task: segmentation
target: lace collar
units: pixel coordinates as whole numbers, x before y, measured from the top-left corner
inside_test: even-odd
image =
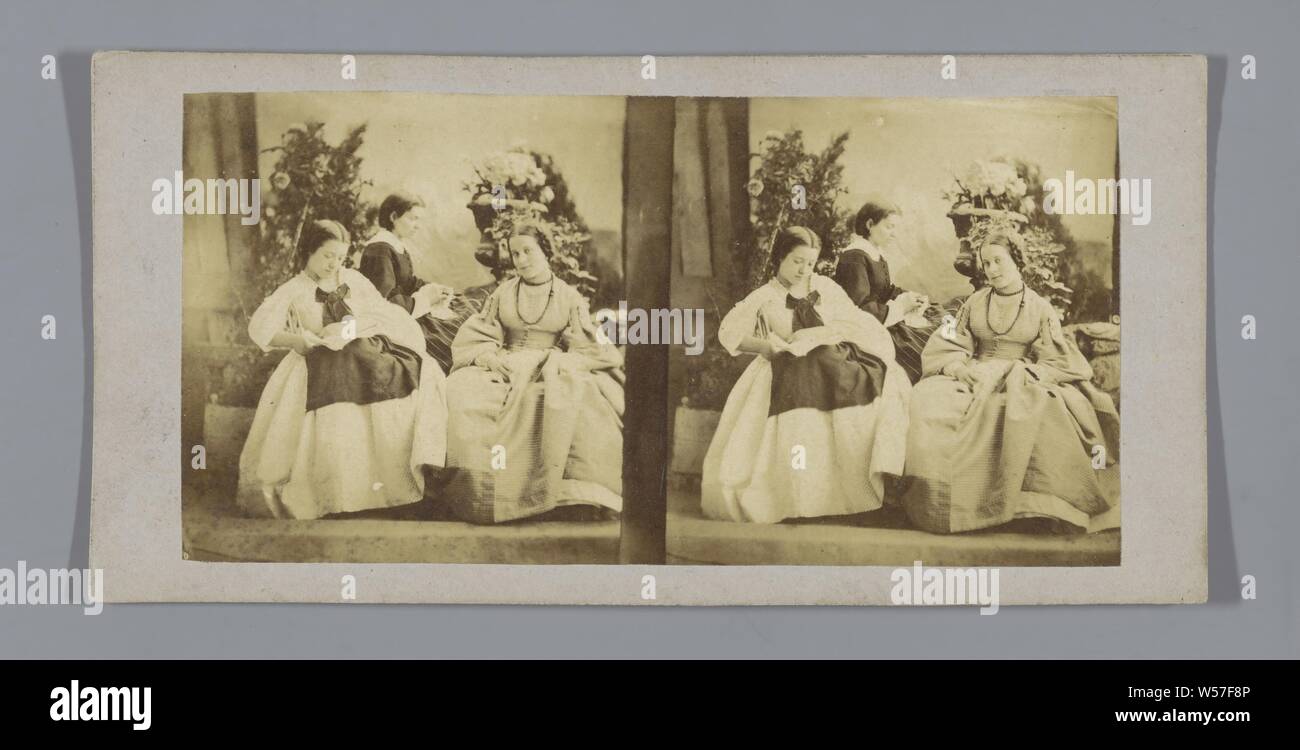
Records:
[[[397,235],[390,230],[381,228],[366,243],[373,243],[382,242],[390,245],[399,253],[410,255],[409,252]]]

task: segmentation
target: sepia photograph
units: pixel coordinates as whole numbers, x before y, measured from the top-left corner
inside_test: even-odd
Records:
[[[902,700],[902,722],[971,734],[941,713],[990,714],[1016,695],[1015,727],[1268,724],[1289,675],[1268,661],[1300,656],[1294,457],[1300,449],[1295,302],[1295,41],[1300,5],[1109,0],[1053,6],[1021,0],[878,2],[743,0],[429,2],[48,0],[0,5],[6,104],[4,295],[0,541],[0,633],[20,667],[2,704],[39,731],[246,732],[247,721],[209,721],[246,690],[248,660],[293,661],[289,685],[371,684],[416,660],[882,660],[898,694],[933,695],[935,661],[1000,661],[965,703]],[[326,722],[282,723],[294,739],[425,720],[428,696],[371,690],[349,696]],[[263,679],[282,715],[319,714],[321,694]]]
[[[829,58],[478,58],[110,53],[96,57],[97,384],[92,555],[119,572],[105,595],[144,600],[331,601],[432,602],[619,604],[979,604],[986,615],[1004,604],[1200,601],[1206,585],[1203,374],[1191,346],[1204,334],[1204,165],[1197,152],[1205,99],[1202,61],[1185,56],[1053,58],[892,56]],[[323,90],[311,86],[323,64],[338,78]],[[1167,120],[1187,123],[1177,136],[1156,135]]]
[[[1111,206],[1149,212],[1150,202],[1119,179],[1117,101],[1112,97],[1036,97],[1007,99],[820,99],[678,100],[678,121],[728,124],[675,142],[675,223],[684,237],[675,247],[673,305],[705,308],[710,336],[701,356],[676,356],[670,401],[675,404],[668,548],[674,562],[685,564],[848,564],[1115,565],[1120,563],[1119,421],[1119,272],[1121,216]],[[731,156],[725,164],[699,157],[716,149]],[[719,202],[715,182],[725,182],[733,200]],[[729,224],[727,232],[709,231],[704,217]]]
[[[599,336],[592,313],[624,299],[623,197],[624,99],[620,97],[478,97],[410,93],[197,93],[184,97],[184,184],[158,184],[158,202],[201,200],[259,177],[257,200],[240,203],[259,217],[184,212],[182,416],[186,445],[199,446],[182,492],[184,552],[189,560],[250,561],[581,563],[617,562],[622,504],[624,372],[621,348]]]

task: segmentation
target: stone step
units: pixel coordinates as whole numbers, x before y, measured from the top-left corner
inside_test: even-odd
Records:
[[[667,551],[673,564],[784,565],[870,565],[900,567],[922,561],[926,566],[953,567],[1043,566],[1099,566],[1120,564],[1120,533],[1118,529],[1077,536],[1062,536],[985,532],[949,535],[934,534],[904,527],[905,521],[888,510],[853,518],[767,525],[708,520],[700,512],[698,491],[672,489],[668,497]]]
[[[479,526],[460,522],[366,518],[306,520],[259,519],[240,516],[227,493],[205,492],[186,504],[183,513],[184,549],[188,559],[210,561],[392,563],[573,564],[617,564],[621,523],[616,520],[595,522],[527,521],[491,526]]]

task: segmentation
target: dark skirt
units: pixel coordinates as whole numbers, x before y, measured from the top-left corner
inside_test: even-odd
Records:
[[[451,344],[464,321],[481,310],[487,298],[496,285],[490,284],[468,289],[462,294],[455,297],[450,304],[450,309],[455,313],[454,317],[443,320],[426,315],[417,319],[425,335],[427,353],[437,361],[445,373],[450,373],[452,364]]]
[[[406,397],[416,390],[419,382],[421,359],[418,353],[393,342],[384,335],[354,339],[337,352],[321,345],[311,349],[306,357],[308,371],[306,410],[311,411],[334,403],[347,402],[362,405]]]
[[[821,345],[800,358],[786,353],[775,356],[771,361],[773,371],[769,417],[798,408],[813,408],[826,412],[846,407],[867,405],[873,402],[883,390],[886,366],[882,360],[853,344],[845,342],[833,346]]]

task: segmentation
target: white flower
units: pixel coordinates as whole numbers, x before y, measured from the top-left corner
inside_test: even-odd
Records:
[[[289,175],[283,172],[275,172],[271,177],[271,181],[275,189],[280,190],[284,190],[290,185],[291,181]]]
[[[971,163],[967,168],[961,182],[973,196],[985,193],[988,189],[989,180],[988,171],[985,163],[981,161],[977,161]]]
[[[1015,169],[1010,165],[1003,162],[992,162],[987,164],[987,173],[992,194],[1001,195],[1007,192],[1012,183],[1018,179]]]
[[[543,188],[540,194],[540,199],[542,203],[549,204],[554,199],[555,195],[553,189],[548,186]]]

